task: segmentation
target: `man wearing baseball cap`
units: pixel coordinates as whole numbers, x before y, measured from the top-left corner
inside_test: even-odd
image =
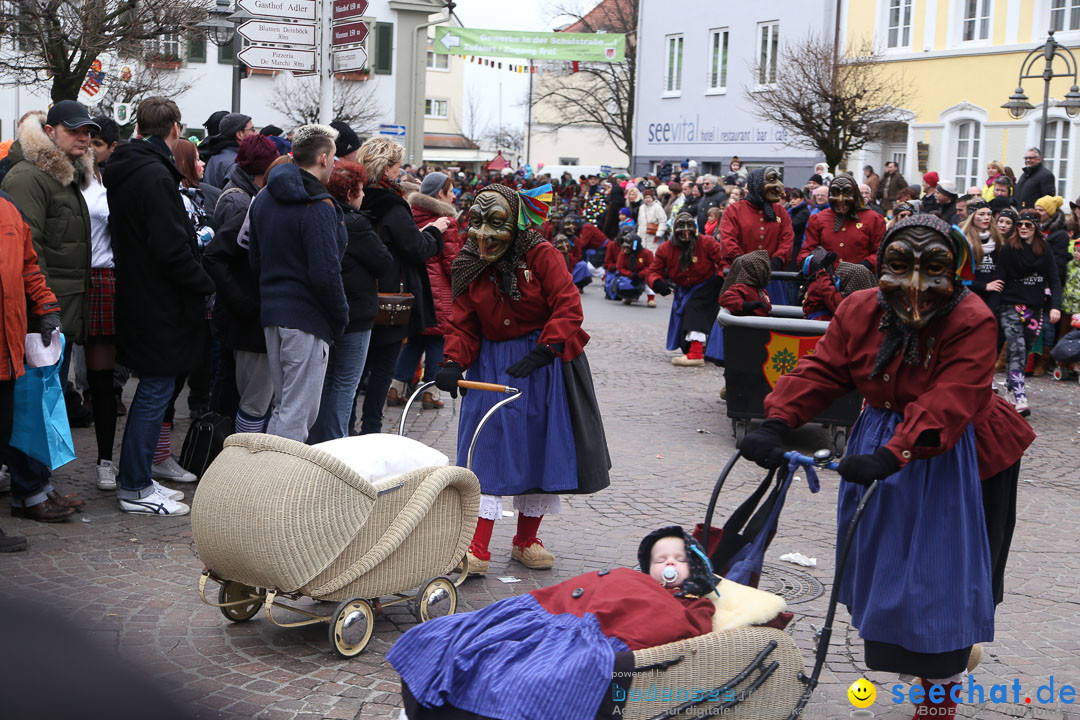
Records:
[[[0,184],[0,188],[9,194],[30,227],[32,243],[38,256],[38,264],[60,305],[59,324],[67,340],[60,378],[66,378],[71,344],[85,342],[88,319],[85,299],[90,280],[90,215],[81,191],[94,176],[93,154],[89,152],[90,130],[99,128],[84,107],[75,101],[66,100],[54,104],[47,113],[37,111],[25,114],[17,127],[17,139],[9,153],[11,168]],[[9,448],[4,460],[12,475],[12,511],[14,515],[45,522],[64,520],[71,514],[71,508],[83,505],[83,501],[59,493],[51,485],[49,468],[20,452]]]

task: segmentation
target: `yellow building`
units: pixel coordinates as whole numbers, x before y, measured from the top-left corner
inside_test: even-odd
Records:
[[[1044,83],[1041,78],[1024,80],[1022,87],[1035,109],[1018,121],[1001,107],[1016,89],[1023,61],[1029,51],[1044,44],[1052,27],[1057,41],[1080,57],[1080,0],[843,0],[841,36],[849,49],[871,39],[884,58],[882,68],[911,90],[907,106],[896,109],[895,121],[886,125],[886,137],[847,162],[852,170],[870,164],[879,174],[885,161],[896,160],[909,183],[919,182],[924,171],[937,170],[942,180],[954,180],[960,190],[986,182],[988,162],[999,160],[1020,174],[1025,149],[1039,145],[1042,122]],[[1053,102],[1062,99],[1075,82],[1069,69],[1060,59],[1054,66],[1055,72],[1069,71],[1070,77],[1053,79],[1043,160],[1058,180],[1058,193],[1071,200],[1080,189],[1080,170],[1073,161],[1079,124]],[[1036,60],[1034,73],[1041,73],[1045,65],[1041,56]]]

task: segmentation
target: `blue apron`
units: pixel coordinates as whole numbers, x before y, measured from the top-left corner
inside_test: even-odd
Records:
[[[708,281],[704,281],[690,287],[676,286],[674,290],[672,307],[670,315],[666,343],[666,349],[670,351],[681,349],[681,344],[684,338],[680,334],[682,317],[688,302],[693,293]]]

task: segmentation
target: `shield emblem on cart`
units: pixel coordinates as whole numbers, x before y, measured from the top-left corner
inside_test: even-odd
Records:
[[[799,358],[812,353],[821,336],[802,337],[770,332],[769,341],[766,345],[766,359],[762,366],[763,374],[771,388],[775,387],[776,381],[783,375],[794,369]]]

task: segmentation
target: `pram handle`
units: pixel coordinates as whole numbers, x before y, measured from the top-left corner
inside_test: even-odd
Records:
[[[784,458],[790,461],[793,460],[803,467],[818,467],[833,470],[837,470],[839,466],[837,462],[831,460],[832,456],[832,452],[827,450],[819,451],[813,456],[802,455],[796,451],[792,451],[784,453]]]
[[[510,387],[506,385],[466,380],[459,380],[457,383],[458,387],[470,390],[490,391],[508,394],[521,392],[515,388]]]

